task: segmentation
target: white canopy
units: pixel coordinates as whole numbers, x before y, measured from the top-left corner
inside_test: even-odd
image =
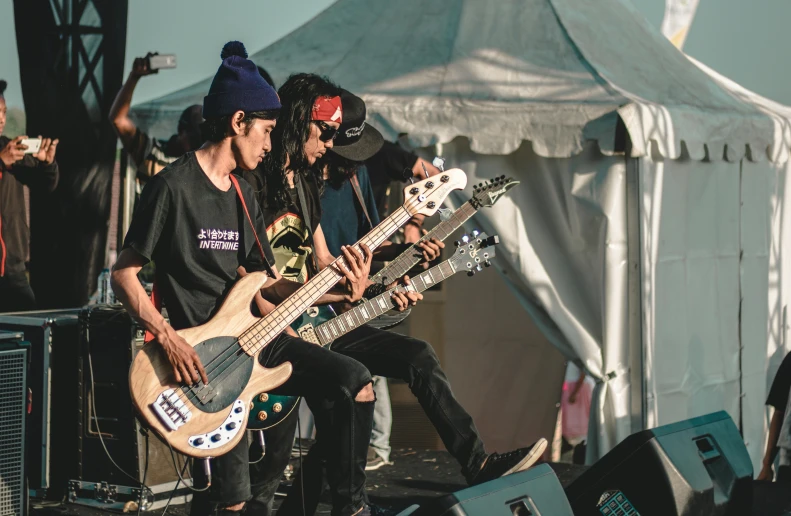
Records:
[[[767,247],[782,256],[782,240],[791,224],[784,219],[785,177],[791,137],[790,110],[757,96],[689,60],[645,21],[628,0],[341,0],[281,40],[250,56],[281,84],[292,72],[321,72],[366,100],[370,121],[390,139],[405,132],[416,147],[432,147],[476,180],[507,173],[524,183],[494,207],[476,214],[475,224],[502,237],[496,264],[521,302],[556,346],[579,360],[596,379],[588,453],[597,458],[643,424],[661,424],[725,408],[742,424],[754,462],[760,460],[766,425],[754,418],[762,411],[767,352],[782,352],[777,330],[767,338],[768,289],[773,313],[783,313],[791,297],[791,287],[768,286],[770,265],[784,262],[784,256],[768,257]],[[190,104],[201,103],[211,79],[134,108],[139,124],[161,138],[173,133],[179,113]],[[626,130],[632,157],[624,156],[617,146]],[[680,311],[690,319],[675,333]],[[505,363],[502,376],[521,374]],[[739,310],[743,292],[752,301]],[[699,318],[700,309],[721,306]],[[723,359],[701,361],[702,354]]]
[[[627,0],[458,0],[341,0],[274,44],[250,56],[281,84],[292,72],[309,71],[324,74],[366,99],[370,120],[392,140],[399,133],[408,133],[416,147],[448,142],[459,136],[470,138],[470,149],[481,154],[511,154],[527,139],[540,157],[567,157],[582,151],[585,140],[598,140],[603,153],[612,154],[617,111],[624,120],[633,144],[633,155],[646,155],[653,140],[663,157],[678,158],[683,141],[693,157],[740,159],[748,149],[755,160],[768,151],[773,159],[786,159],[790,138],[775,137],[775,124],[766,114],[728,92],[688,60],[646,22]],[[136,107],[134,111],[142,126],[163,137],[173,132],[177,113],[190,104],[201,103],[212,77],[194,85]]]

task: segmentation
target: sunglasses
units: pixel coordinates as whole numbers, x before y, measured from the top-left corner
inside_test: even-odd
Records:
[[[331,140],[335,140],[339,133],[339,128],[334,128],[328,125],[322,121],[311,121],[318,127],[320,131],[319,138],[322,142],[327,142]]]

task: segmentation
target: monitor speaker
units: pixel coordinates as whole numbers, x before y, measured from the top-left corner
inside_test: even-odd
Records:
[[[566,488],[566,493],[576,516],[654,515],[675,516],[741,516],[751,514],[753,466],[736,425],[725,411],[715,413],[636,433],[627,438],[587,470]]]
[[[19,332],[10,332],[0,331],[0,383],[0,514],[19,516],[27,514],[27,496],[25,482],[25,427],[27,407],[27,375],[29,343],[23,340],[23,334]]]
[[[50,425],[70,416],[69,404],[76,394],[73,390],[61,388],[52,388],[58,384],[57,374],[65,374],[64,381],[73,375],[71,368],[76,362],[79,338],[78,317],[80,309],[59,310],[8,313],[0,314],[0,330],[22,333],[25,341],[30,343],[29,367],[26,380],[30,395],[30,411],[26,426],[26,467],[31,497],[46,498],[51,485],[50,472],[51,456],[61,454],[74,444],[67,435],[70,430]],[[56,489],[55,499],[62,497],[62,489]]]
[[[559,480],[550,466],[545,463],[525,471],[506,476],[441,497],[418,506],[413,506],[398,515],[401,516],[574,516]]]

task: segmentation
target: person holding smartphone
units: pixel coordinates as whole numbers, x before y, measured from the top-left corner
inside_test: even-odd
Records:
[[[6,81],[0,80],[0,313],[16,311],[32,310],[36,308],[35,297],[27,279],[25,271],[25,263],[28,254],[29,232],[27,225],[23,184],[32,189],[40,189],[52,192],[57,185],[59,173],[55,157],[59,139],[39,138],[40,144],[38,151],[33,154],[23,142],[28,136],[19,136],[13,139],[3,136],[6,120],[7,110],[4,94],[7,85]]]
[[[202,106],[197,104],[187,107],[180,116],[177,127],[177,132],[167,140],[157,140],[139,129],[129,115],[133,94],[139,79],[145,76],[158,73],[158,69],[152,68],[150,58],[156,55],[150,53],[144,57],[135,58],[128,78],[115,98],[109,114],[109,118],[124,147],[137,169],[138,181],[140,188],[146,181],[187,152],[196,150],[203,142],[199,126],[203,123]]]

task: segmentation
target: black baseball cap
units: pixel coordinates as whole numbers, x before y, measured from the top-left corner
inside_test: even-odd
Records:
[[[366,109],[364,101],[360,98],[346,90],[341,90],[341,101],[343,113],[343,121],[340,126],[338,134],[334,141],[333,146],[330,150],[340,156],[353,161],[365,161],[378,152],[382,146],[384,141],[383,137],[379,131],[365,122],[366,116]]]

